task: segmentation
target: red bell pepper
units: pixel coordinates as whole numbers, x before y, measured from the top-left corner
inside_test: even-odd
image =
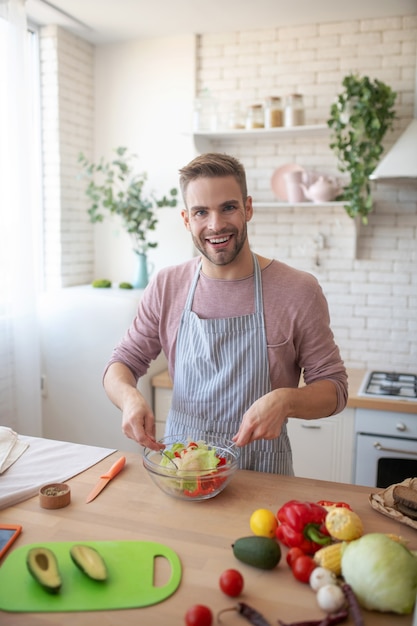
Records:
[[[196,480],[197,484],[195,490],[191,491],[188,490],[184,490],[184,494],[189,497],[191,498],[196,497],[200,495],[204,495],[205,493],[205,489],[204,491],[201,484],[201,480],[198,476]]]
[[[226,477],[221,476],[221,468],[227,464],[225,457],[217,457],[218,461],[217,470],[211,474],[205,475],[202,481],[200,476],[196,478],[197,485],[194,491],[184,490],[185,495],[191,498],[196,497],[200,495],[207,495],[217,490],[223,483],[226,479]]]
[[[209,478],[205,477],[204,482],[198,476],[196,480],[197,484],[195,491],[184,490],[185,495],[191,498],[196,497],[202,495],[207,495],[217,490],[226,479],[219,476],[213,475],[213,478]]]
[[[341,501],[333,501],[321,500],[316,503],[324,507],[330,507],[328,508],[335,507],[339,507],[346,508],[352,510],[350,505],[348,503]]]
[[[284,504],[277,512],[277,517],[279,524],[276,530],[276,536],[278,540],[289,548],[298,547],[306,554],[313,554],[322,547],[332,542],[332,539],[325,526],[325,519],[328,512],[324,507],[312,502],[303,502],[295,500],[291,500]]]

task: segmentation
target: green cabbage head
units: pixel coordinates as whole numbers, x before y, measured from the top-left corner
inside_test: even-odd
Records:
[[[342,555],[342,575],[346,583],[350,585],[355,594],[360,605],[365,609],[383,612],[394,612],[400,614],[408,614],[412,612],[416,600],[417,588],[417,557],[403,545],[393,540],[383,533],[369,533],[347,544]]]

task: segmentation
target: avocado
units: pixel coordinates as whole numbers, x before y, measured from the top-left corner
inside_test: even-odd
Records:
[[[240,561],[258,568],[267,570],[272,569],[277,566],[281,558],[281,550],[277,541],[271,538],[262,536],[249,536],[237,539],[232,546],[234,555]]]
[[[133,285],[131,283],[127,282],[123,282],[119,283],[119,288],[122,289],[133,289]]]
[[[55,594],[59,592],[62,584],[61,576],[59,571],[58,564],[55,554],[50,549],[42,547],[36,547],[29,550],[26,557],[26,563],[29,571],[34,578],[50,593]]]
[[[110,288],[112,284],[110,280],[106,279],[97,279],[92,282],[92,286],[95,288]]]
[[[105,581],[107,578],[107,567],[101,555],[92,547],[85,545],[78,544],[71,547],[70,552],[71,559],[80,570],[90,578],[97,581]]]

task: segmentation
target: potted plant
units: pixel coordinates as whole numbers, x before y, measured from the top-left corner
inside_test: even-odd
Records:
[[[345,209],[352,218],[359,216],[365,225],[368,221],[368,215],[372,210],[371,184],[369,178],[379,161],[383,151],[382,141],[388,129],[392,128],[393,122],[396,116],[393,108],[397,94],[388,86],[376,78],[373,82],[366,76],[362,77],[351,74],[345,77],[342,83],[344,89],[330,109],[330,117],[327,123],[331,130],[331,140],[330,147],[335,153],[338,159],[338,170],[349,175],[349,180],[338,199],[346,202]]]
[[[77,159],[82,168],[82,174],[89,180],[85,192],[91,203],[88,209],[91,223],[103,222],[107,213],[109,215],[119,216],[124,227],[131,238],[134,251],[138,257],[138,276],[135,287],[142,288],[148,283],[147,262],[147,253],[150,248],[156,248],[158,243],[149,239],[150,231],[154,231],[158,220],[155,209],[159,207],[175,207],[177,203],[177,188],[172,188],[168,194],[158,199],[152,192],[146,197],[144,188],[148,175],[144,172],[135,174],[134,169],[137,156],[128,152],[126,147],[119,147],[115,150],[116,156],[113,160],[106,162],[103,158],[96,164],[92,162],[81,153]]]

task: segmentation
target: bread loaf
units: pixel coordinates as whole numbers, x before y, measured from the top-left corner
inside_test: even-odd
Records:
[[[393,490],[393,495],[394,505],[395,509],[413,520],[417,520],[417,490],[410,487],[401,485],[396,485]]]

